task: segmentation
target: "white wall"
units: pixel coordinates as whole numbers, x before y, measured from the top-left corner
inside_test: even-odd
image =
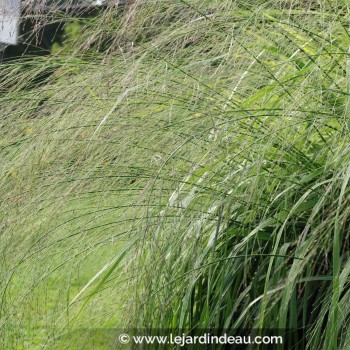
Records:
[[[2,43],[15,45],[17,43],[18,31],[18,27],[20,14],[20,10],[21,0],[0,0],[0,42]]]

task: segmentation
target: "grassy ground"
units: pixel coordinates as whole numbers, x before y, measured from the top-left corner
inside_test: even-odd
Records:
[[[5,349],[65,348],[67,339],[59,335],[86,328],[92,330],[127,327],[185,329],[230,329],[235,335],[245,329],[303,329],[308,335],[299,334],[298,347],[314,349],[347,349],[349,345],[349,189],[350,170],[349,145],[349,9],[346,1],[192,1],[141,1],[122,9],[109,8],[96,17],[74,21],[75,36],[47,57],[23,57],[1,65],[1,199],[1,283],[0,333]],[[42,22],[55,20],[58,13],[40,18]],[[51,337],[58,337],[53,346]]]

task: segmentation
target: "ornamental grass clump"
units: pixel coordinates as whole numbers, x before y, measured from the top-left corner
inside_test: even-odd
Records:
[[[78,19],[61,11],[41,15],[41,19],[49,22],[63,20],[67,27],[63,41],[49,56],[24,56],[5,61],[1,66],[1,197],[1,280],[0,335],[5,348],[67,348],[76,330],[132,329],[211,330],[230,330],[235,336],[254,330],[299,329],[293,337],[285,337],[286,347],[305,349],[346,349],[350,347],[349,314],[350,233],[349,58],[349,9],[347,1],[190,1],[139,1],[124,7],[108,6],[92,16],[82,12]]]

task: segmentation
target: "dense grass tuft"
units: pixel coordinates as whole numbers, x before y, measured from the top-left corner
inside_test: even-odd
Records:
[[[61,12],[42,15],[45,21],[56,21],[63,17],[69,24],[64,43],[47,56],[18,58],[1,64],[0,100],[2,109],[0,149],[1,153],[1,275],[0,336],[6,349],[54,347],[49,340],[77,329],[125,327],[187,329],[242,329],[300,329],[306,332],[298,341],[301,349],[348,349],[350,344],[349,320],[350,229],[349,62],[350,33],[348,27],[349,9],[347,1],[190,1],[140,1],[122,8],[109,7],[95,16],[72,18]],[[55,344],[62,347],[66,337],[58,337]]]

